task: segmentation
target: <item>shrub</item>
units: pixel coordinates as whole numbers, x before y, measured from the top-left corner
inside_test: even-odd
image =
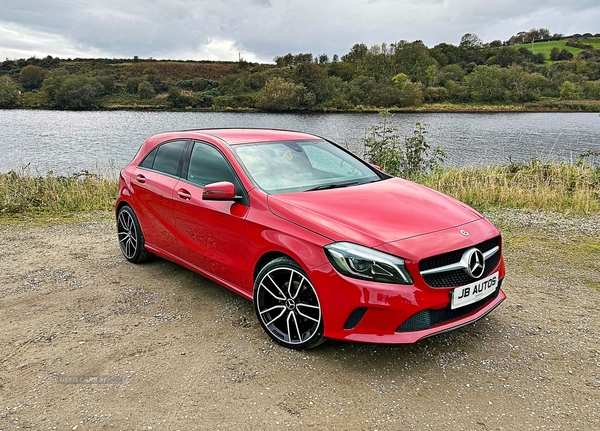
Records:
[[[19,81],[22,86],[27,90],[36,90],[40,88],[42,84],[48,73],[47,69],[34,65],[29,65],[20,70],[19,77]]]
[[[446,101],[446,88],[442,87],[427,87],[424,92],[424,98],[425,102],[430,103],[438,103]]]
[[[126,91],[131,94],[137,94],[139,86],[144,80],[143,78],[135,77],[128,79],[125,86]]]
[[[418,122],[415,124],[416,128],[411,137],[405,137],[403,144],[398,130],[389,124],[392,115],[389,111],[384,109],[379,112],[381,119],[380,123],[367,129],[366,135],[363,139],[366,150],[366,157],[370,163],[376,165],[389,174],[410,179],[417,179],[431,172],[439,170],[445,158],[445,151],[439,146],[432,148],[427,142],[425,136],[427,134],[426,125]]]
[[[96,78],[101,85],[102,85],[104,93],[107,94],[112,94],[114,93],[116,88],[115,77],[112,75],[103,75],[105,76],[100,76]]]
[[[560,88],[560,99],[563,100],[578,100],[579,98],[579,94],[578,94],[576,86],[572,82],[568,81],[564,81]]]
[[[172,87],[168,92],[167,101],[172,108],[184,108],[191,105],[191,99],[186,95],[182,93],[180,89],[176,87]]]
[[[6,75],[2,75],[4,76],[0,76],[0,108],[11,108],[17,105],[18,98],[19,93],[17,87],[17,86],[13,79]]]
[[[89,108],[95,105],[99,97],[103,91],[103,87],[96,79],[78,75],[66,77],[63,81],[55,95],[55,102],[57,106],[65,108],[76,109],[84,109]]]
[[[144,81],[139,84],[137,92],[140,98],[146,100],[151,99],[155,97],[155,91],[153,87],[149,82],[145,81]]]

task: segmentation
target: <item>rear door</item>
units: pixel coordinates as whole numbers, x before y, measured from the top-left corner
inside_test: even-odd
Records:
[[[181,174],[184,154],[188,144],[188,140],[176,140],[162,143],[151,151],[134,171],[132,183],[135,203],[138,207],[136,213],[140,222],[147,244],[170,254],[179,255],[179,250],[175,234],[172,202],[174,189]]]

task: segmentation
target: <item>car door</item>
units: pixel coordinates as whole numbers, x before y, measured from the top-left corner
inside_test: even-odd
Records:
[[[174,224],[172,202],[175,187],[178,182],[182,167],[183,157],[188,141],[184,140],[178,140],[167,142],[159,145],[150,152],[133,172],[132,186],[136,204],[136,213],[140,222],[145,239],[148,246],[157,248],[169,254],[178,255],[179,249],[175,234],[176,230]]]
[[[194,142],[190,153],[189,166],[181,179],[175,186],[173,211],[183,259],[198,268],[236,287],[246,289],[244,281],[245,247],[245,219],[249,209],[243,188],[225,155],[214,146],[201,142]],[[202,199],[203,186],[220,181],[230,181],[236,186],[236,193],[243,197],[242,202],[226,201],[211,201]]]

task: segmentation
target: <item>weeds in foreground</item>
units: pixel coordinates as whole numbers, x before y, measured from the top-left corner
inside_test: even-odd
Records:
[[[417,182],[452,196],[482,211],[506,208],[553,211],[571,214],[600,214],[600,154],[593,151],[584,154],[574,163],[563,163],[535,159],[525,163],[510,163],[504,166],[457,168],[441,168],[415,178]],[[52,215],[98,210],[112,210],[118,190],[117,181],[84,171],[70,176],[56,176],[50,173],[45,176],[31,176],[25,170],[18,172],[0,173],[0,216],[9,217],[41,214]]]
[[[31,176],[23,169],[22,172],[11,171],[7,173],[0,173],[0,214],[7,215],[45,213],[68,213],[72,212],[111,209],[115,201],[118,186],[116,180],[104,178],[98,175],[84,171],[68,176],[56,176],[49,172],[46,176]]]
[[[506,166],[477,167],[473,168],[450,168],[435,172],[418,180],[422,184],[450,195],[480,210],[499,208],[517,208],[535,210],[557,211],[567,213],[585,214],[600,213],[600,168],[581,160],[572,164],[534,159],[527,163],[512,163]]]

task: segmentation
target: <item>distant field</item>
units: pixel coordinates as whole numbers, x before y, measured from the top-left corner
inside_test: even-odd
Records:
[[[581,49],[572,47],[565,45],[568,41],[574,39],[564,39],[557,41],[536,42],[533,44],[529,43],[520,45],[515,45],[516,48],[523,47],[533,51],[534,54],[543,53],[549,61],[551,51],[555,46],[561,50],[566,49],[575,55],[576,55],[582,51]],[[600,49],[600,37],[593,37],[589,38],[580,38],[576,40],[582,43],[592,45],[596,49]]]

